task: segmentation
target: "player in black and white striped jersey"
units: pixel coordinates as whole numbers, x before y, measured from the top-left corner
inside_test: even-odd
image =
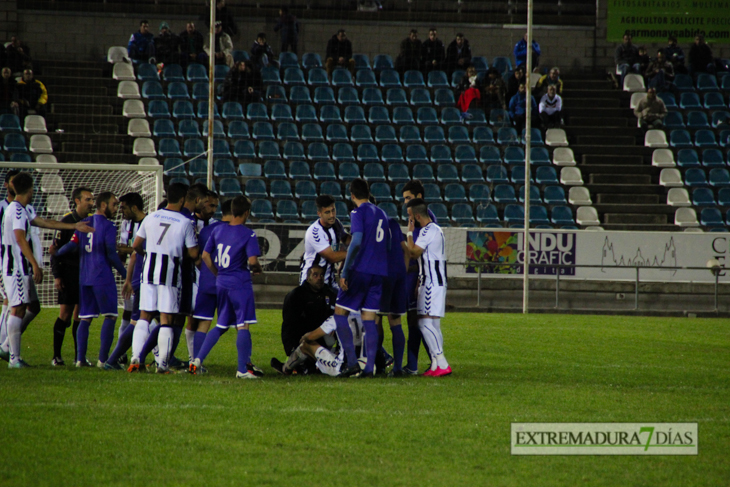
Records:
[[[0,343],[4,342],[7,336],[7,319],[9,311],[7,295],[4,288],[3,279],[0,277],[0,294],[2,298],[2,310],[0,314]],[[9,204],[14,200],[15,194],[13,190],[9,185],[9,181],[21,171],[16,170],[10,170],[5,174],[4,187],[7,192],[6,197],[0,201],[0,221],[1,223],[5,211]],[[2,232],[0,227],[0,249],[5,249],[2,246]],[[4,251],[0,253],[0,267],[1,269]]]
[[[309,269],[313,266],[321,267],[325,271],[324,280],[325,284],[336,290],[340,289],[336,277],[336,264],[345,260],[347,253],[342,247],[349,242],[349,237],[340,221],[336,218],[335,199],[329,195],[321,195],[316,198],[317,212],[319,219],[310,225],[305,234],[305,250],[301,261],[299,285],[302,285],[307,279]]]
[[[426,203],[423,199],[413,199],[407,205],[409,220],[407,239],[410,255],[419,259],[419,280],[417,310],[420,330],[428,346],[432,361],[431,368],[422,375],[436,377],[450,375],[452,370],[445,358],[443,348],[443,338],[440,323],[445,314],[445,302],[447,285],[445,238],[440,227],[432,221],[429,215]],[[414,243],[413,233],[416,223],[420,224],[421,230]]]

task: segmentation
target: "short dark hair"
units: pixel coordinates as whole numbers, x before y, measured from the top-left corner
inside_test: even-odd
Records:
[[[141,26],[145,24],[149,24],[149,21],[145,19],[144,19],[140,21],[139,25]]]
[[[223,216],[227,216],[232,214],[232,199],[231,199],[224,201],[221,205],[221,212]]]
[[[289,7],[287,6],[282,6],[280,8],[283,14],[288,14],[289,12]]]
[[[675,36],[671,35],[668,38],[668,40],[676,43],[677,42],[677,38]]]
[[[323,269],[325,268],[321,266],[317,263],[313,263],[308,270],[307,275],[307,277],[309,277],[312,270],[315,269]]]
[[[178,204],[185,199],[188,192],[188,186],[182,183],[173,183],[168,186],[167,192],[167,196],[168,204]]]
[[[375,197],[371,194],[370,193],[368,200],[371,203],[375,205],[377,205],[377,201]]]
[[[350,193],[356,198],[360,200],[367,200],[370,194],[368,182],[361,178],[356,178],[351,182],[350,187]]]
[[[97,195],[95,203],[97,208],[99,208],[100,207],[102,203],[109,203],[110,199],[114,197],[114,193],[107,191],[108,192],[103,192],[98,195]]]
[[[257,39],[259,38],[266,39],[266,37],[265,33],[258,33],[257,35]]]
[[[186,201],[194,201],[200,198],[207,197],[210,190],[204,184],[200,183],[196,183],[192,185],[187,189],[186,197]]]
[[[457,33],[455,37],[458,38],[464,38],[464,34],[460,32],[458,33]]]
[[[324,194],[317,197],[315,201],[318,210],[329,207],[335,204],[335,200],[331,195]]]
[[[415,29],[411,29],[410,32],[410,34],[417,34],[418,31]]]
[[[412,200],[407,204],[407,208],[411,208],[412,213],[415,215],[417,214],[422,216],[429,217],[427,207],[425,200],[418,198]]]
[[[337,31],[337,35],[339,35],[341,33],[346,33],[346,30],[344,29],[340,29]]]
[[[407,191],[411,193],[415,196],[420,195],[418,194],[425,195],[425,189],[421,181],[417,179],[415,179],[408,182],[404,185],[402,189],[402,193]]]
[[[81,186],[73,190],[72,195],[72,201],[75,203],[76,200],[81,198],[81,193],[86,192],[93,194],[93,192],[90,188]]]
[[[132,207],[136,206],[139,211],[144,211],[144,201],[142,197],[139,193],[133,192],[129,192],[119,198],[120,203],[124,203]]]
[[[248,197],[241,195],[236,197],[232,200],[231,207],[232,215],[235,217],[240,217],[242,216],[251,209],[251,202]]]
[[[209,198],[218,200],[220,197],[218,193],[214,191],[210,190],[208,190],[206,196]]]
[[[157,210],[160,210],[166,208],[167,204],[168,204],[168,200],[167,199],[163,199],[157,207]]]
[[[435,27],[431,27],[430,29],[429,27],[429,33],[432,32],[437,32],[437,29]]]
[[[33,188],[34,183],[33,178],[29,173],[25,172],[20,172],[12,178],[12,182],[16,195],[22,195],[26,193]]]
[[[5,183],[7,184],[12,178],[20,173],[20,171],[16,169],[10,169],[5,175]]]

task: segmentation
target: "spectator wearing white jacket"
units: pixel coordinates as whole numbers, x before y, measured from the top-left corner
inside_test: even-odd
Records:
[[[557,93],[556,85],[549,85],[547,93],[541,98],[539,105],[539,115],[544,128],[559,128],[562,122],[562,98]]]

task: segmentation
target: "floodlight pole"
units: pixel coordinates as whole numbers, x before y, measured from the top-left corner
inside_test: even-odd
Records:
[[[208,140],[207,163],[207,187],[212,190],[213,186],[213,168],[214,124],[215,102],[215,78],[214,74],[215,60],[215,34],[216,0],[210,0],[210,4],[209,57],[208,75],[209,79],[208,106]]]
[[[530,239],[530,186],[531,172],[530,174],[531,122],[532,111],[531,104],[532,96],[531,91],[532,59],[532,40],[533,8],[533,0],[528,0],[527,9],[527,37],[526,41],[527,45],[526,70],[525,83],[526,99],[525,120],[525,164],[524,219],[523,290],[523,314],[527,314],[529,309],[529,255],[530,247],[529,243]]]

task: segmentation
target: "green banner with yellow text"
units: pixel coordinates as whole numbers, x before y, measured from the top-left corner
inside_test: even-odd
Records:
[[[730,44],[730,0],[608,0],[608,17],[607,40],[611,42],[621,42],[623,35],[627,33],[632,35],[634,43],[664,43],[670,35],[676,36],[680,44],[691,42],[697,34],[704,35],[708,43],[719,44]]]

